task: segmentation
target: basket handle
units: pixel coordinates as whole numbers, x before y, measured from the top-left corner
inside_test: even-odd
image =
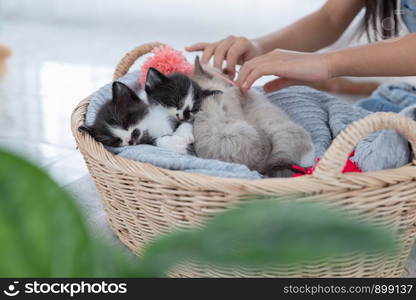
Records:
[[[155,47],[164,46],[164,44],[159,42],[153,42],[151,43],[147,43],[137,47],[126,54],[117,65],[113,75],[113,80],[117,80],[128,72],[130,68],[135,62],[138,58],[152,51]]]
[[[366,118],[356,121],[351,124],[338,135],[324,155],[322,159],[318,164],[314,173],[313,176],[320,178],[332,178],[340,175],[341,174],[347,158],[359,141],[370,134],[380,130],[395,130],[408,140],[411,144],[414,151],[416,151],[416,122],[405,116],[395,113],[378,112],[368,116]],[[416,157],[413,157],[413,164],[416,164]]]

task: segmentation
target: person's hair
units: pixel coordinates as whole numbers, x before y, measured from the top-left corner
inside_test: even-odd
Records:
[[[397,0],[365,0],[365,12],[363,24],[363,30],[366,34],[369,40],[373,40],[386,39],[394,37],[398,35],[399,31],[399,22],[398,13]]]

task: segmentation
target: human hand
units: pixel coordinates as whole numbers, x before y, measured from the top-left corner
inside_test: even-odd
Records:
[[[278,49],[252,59],[243,64],[241,68],[236,82],[241,88],[243,92],[247,92],[256,80],[265,75],[274,75],[280,77],[267,83],[263,87],[266,92],[270,92],[294,85],[309,85],[307,83],[323,81],[331,78],[329,63],[325,54],[319,53],[312,53],[298,52]]]
[[[222,71],[223,62],[226,61],[226,66],[225,71],[230,79],[234,79],[237,64],[241,64],[249,60],[262,54],[260,47],[255,41],[242,37],[230,36],[218,42],[210,43],[206,43],[204,42],[185,47],[186,50],[191,52],[196,51],[203,51],[201,62],[206,65],[213,56],[214,58],[214,67]]]

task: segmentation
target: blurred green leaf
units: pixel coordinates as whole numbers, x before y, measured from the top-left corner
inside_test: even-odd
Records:
[[[367,224],[359,224],[355,221],[334,211],[315,204],[295,203],[295,202],[283,204],[276,199],[267,201],[255,200],[239,208],[227,212],[212,219],[202,230],[194,231],[185,231],[159,239],[148,248],[143,257],[144,272],[156,276],[161,276],[166,269],[173,266],[176,258],[181,260],[192,259],[203,262],[226,265],[257,267],[284,264],[298,264],[313,260],[327,258],[359,251],[364,254],[376,251],[393,251],[395,244],[392,235],[385,231]]]
[[[85,225],[77,206],[70,196],[53,181],[41,170],[25,160],[0,150],[0,277],[53,277],[57,276],[72,277],[101,276],[120,277],[137,275],[137,266],[119,250],[108,246],[103,243],[92,238]]]

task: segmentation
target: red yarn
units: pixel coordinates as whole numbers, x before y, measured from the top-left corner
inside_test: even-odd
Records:
[[[357,164],[352,161],[351,160],[350,158],[355,155],[355,151],[353,151],[349,156],[344,167],[343,171],[342,171],[343,173],[354,172],[362,172],[362,171],[358,166]]]
[[[362,171],[358,166],[357,164],[353,162],[350,158],[355,155],[355,151],[353,151],[349,156],[344,166],[342,173],[355,172],[362,172]],[[316,168],[316,165],[315,165],[311,167],[305,168],[302,167],[297,165],[293,165],[291,168],[300,172],[294,174],[293,177],[297,177],[307,175],[312,175]],[[317,161],[319,164],[320,159],[318,157]]]

